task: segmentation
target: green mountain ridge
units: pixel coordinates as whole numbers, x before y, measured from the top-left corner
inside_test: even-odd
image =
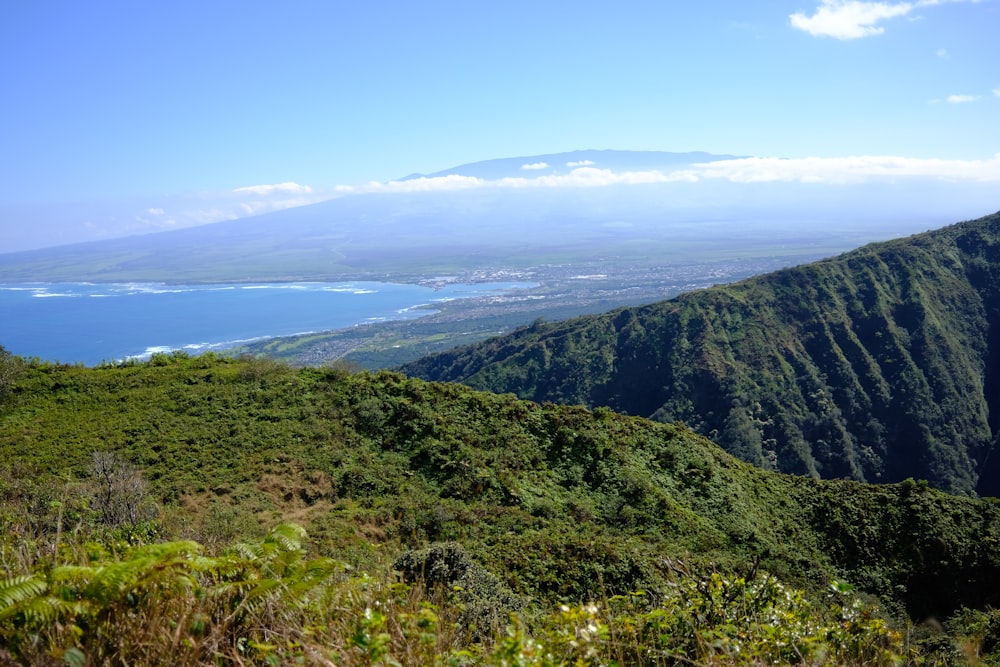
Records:
[[[258,533],[269,524],[292,520],[305,524],[320,551],[367,568],[443,540],[454,540],[517,593],[537,601],[585,601],[642,589],[656,595],[677,565],[728,572],[765,571],[795,585],[822,592],[832,578],[845,578],[915,618],[947,615],[962,606],[1000,605],[1000,503],[946,495],[915,482],[876,486],[847,481],[822,481],[766,471],[739,461],[688,428],[577,407],[537,404],[448,384],[428,383],[390,372],[350,374],[334,369],[294,369],[260,360],[157,355],[150,363],[94,368],[28,363],[0,405],[0,456],[6,463],[0,479],[0,531],[11,554],[27,548],[58,523],[69,531],[93,509],[73,500],[96,450],[134,462],[148,480],[151,495],[160,506],[160,535],[210,542]]]
[[[912,237],[872,244],[833,258],[681,296],[668,301],[555,323],[539,323],[499,338],[421,359],[401,368],[408,374],[426,379],[461,382],[478,389],[514,393],[530,400],[600,406],[665,422],[682,421],[741,458],[762,467],[809,476],[883,482],[919,478],[947,491],[991,495],[1000,492],[999,458],[995,456],[1000,397],[1000,213]]]

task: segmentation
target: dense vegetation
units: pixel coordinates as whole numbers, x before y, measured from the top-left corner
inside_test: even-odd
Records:
[[[1000,603],[1000,504],[941,494],[916,481],[885,487],[780,475],[742,463],[686,428],[597,410],[529,402],[385,372],[352,374],[336,368],[292,369],[274,362],[174,355],[134,364],[88,368],[2,358],[8,379],[0,413],[0,643],[22,660],[45,654],[76,664],[157,662],[150,652],[169,643],[190,665],[222,659],[388,664],[388,654],[411,665],[443,660],[503,664],[611,663],[684,664],[691,660],[720,664],[889,662],[907,656],[908,626],[890,629],[870,607],[829,588],[831,580],[852,582],[895,619],[946,618],[965,607],[985,610]],[[993,617],[987,611],[960,615],[974,620],[956,630],[978,646],[990,635]],[[268,529],[293,520],[310,533],[308,554],[298,528]],[[943,645],[929,629],[924,650]],[[504,634],[509,612],[523,619]],[[394,585],[391,571],[402,572],[407,585]]]
[[[651,605],[641,595],[617,596],[602,604],[568,605],[536,614],[529,622],[514,615],[506,628],[469,625],[468,608],[440,587],[400,583],[356,572],[332,558],[308,558],[301,542],[305,532],[295,525],[281,525],[260,542],[235,544],[212,558],[195,542],[170,542],[130,548],[118,558],[92,553],[78,558],[83,563],[49,564],[31,574],[0,581],[0,660],[36,664],[216,665],[220,664],[413,665],[539,665],[698,665],[821,664],[888,666],[930,657],[953,661],[961,655],[956,648],[918,650],[868,606],[833,585],[826,604],[817,604],[771,578],[728,579],[716,574],[703,581],[682,575],[661,602]],[[983,647],[985,636],[966,636],[962,641],[975,652]],[[993,617],[979,614],[980,625]]]
[[[1000,411],[1000,213],[982,219],[891,242],[873,244],[838,257],[692,293],[668,301],[550,324],[539,323],[504,337],[432,356],[404,366],[405,372],[426,379],[460,381],[478,389],[515,393],[524,398],[597,406],[667,422],[682,421],[741,458],[762,467],[817,477],[896,482],[912,477],[956,493],[1000,494],[1000,457],[996,456]]]

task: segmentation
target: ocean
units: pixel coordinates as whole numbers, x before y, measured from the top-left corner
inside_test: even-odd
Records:
[[[144,358],[159,351],[184,350],[194,354],[210,350],[222,350],[246,342],[273,337],[340,329],[366,323],[414,318],[434,312],[433,304],[456,299],[499,294],[534,286],[530,283],[508,282],[472,284],[448,283],[438,289],[418,285],[370,282],[314,283],[316,282],[239,284],[175,285],[151,283],[104,284],[74,283],[0,284],[0,344],[13,354],[53,361],[91,365],[131,358]]]

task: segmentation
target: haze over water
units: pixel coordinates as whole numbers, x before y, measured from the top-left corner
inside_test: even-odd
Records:
[[[255,339],[343,328],[370,322],[416,318],[434,311],[420,306],[456,299],[496,294],[531,286],[526,283],[448,284],[439,289],[415,285],[370,282],[171,285],[148,283],[108,284],[66,283],[0,285],[0,344],[16,355],[70,363],[81,362],[89,365],[170,350],[185,350],[193,353],[229,347]]]

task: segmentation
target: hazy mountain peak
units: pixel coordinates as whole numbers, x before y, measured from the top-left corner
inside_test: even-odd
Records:
[[[587,149],[559,153],[491,159],[464,164],[428,174],[411,174],[399,180],[411,180],[417,178],[433,178],[457,175],[493,180],[510,177],[529,178],[536,176],[570,173],[574,168],[589,167],[619,171],[647,171],[661,169],[676,169],[684,165],[730,159],[734,159],[739,156],[713,154],[701,151],[691,152],[639,151],[602,149]]]

